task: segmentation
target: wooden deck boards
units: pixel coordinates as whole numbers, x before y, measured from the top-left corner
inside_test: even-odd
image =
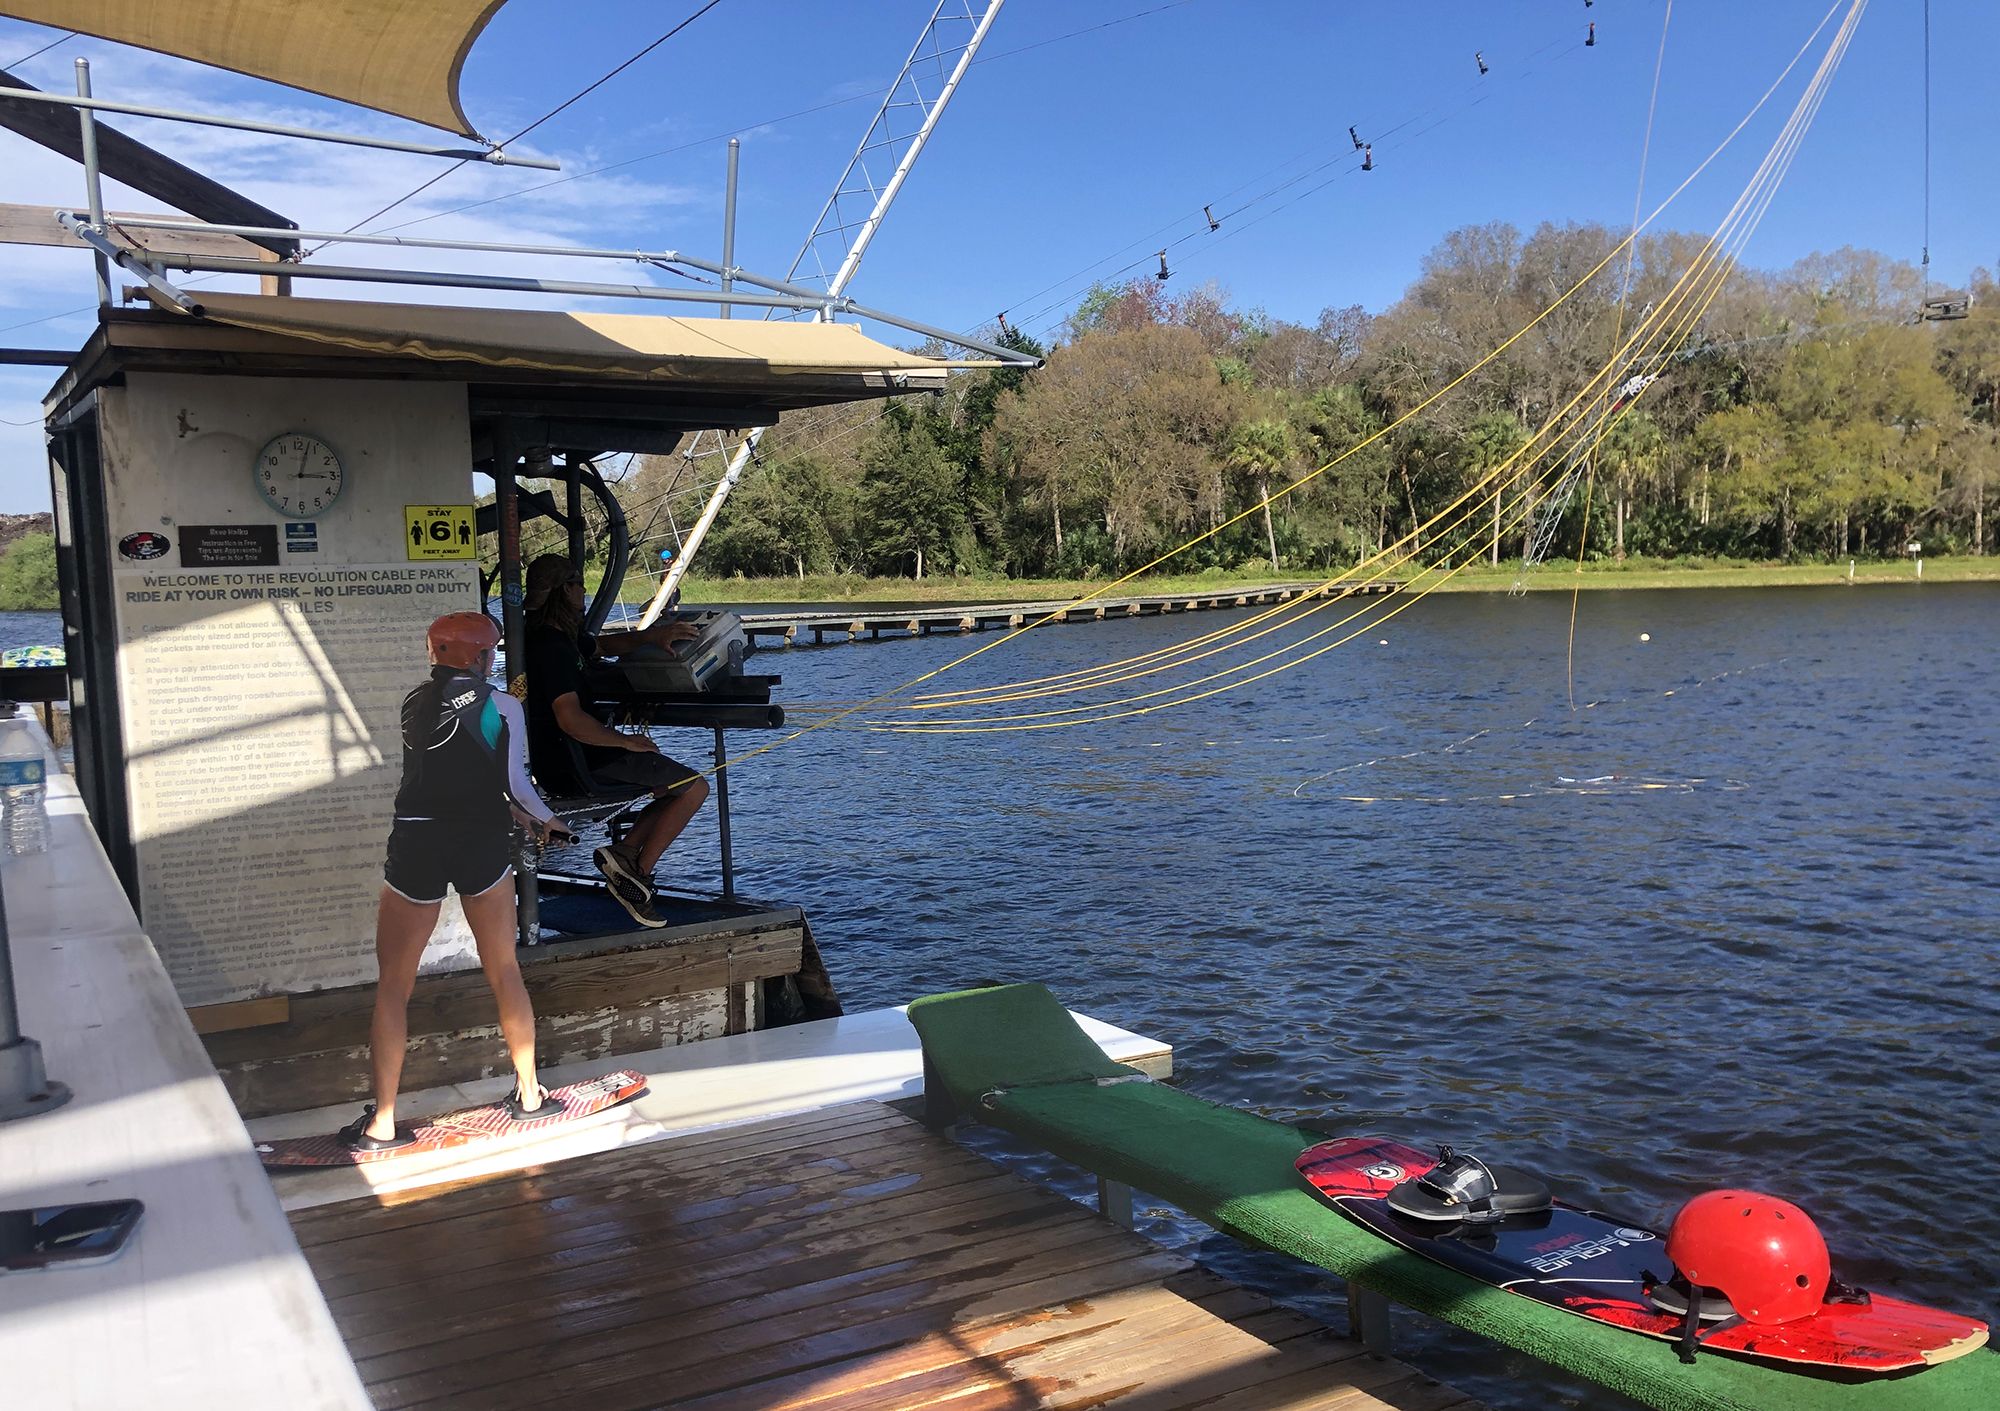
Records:
[[[292,1223],[376,1407],[386,1411],[516,1411],[550,1406],[595,1411],[915,1411],[1188,1411],[1477,1411],[1465,1396],[1234,1285],[874,1103],[856,1103],[394,1196],[316,1207]]]

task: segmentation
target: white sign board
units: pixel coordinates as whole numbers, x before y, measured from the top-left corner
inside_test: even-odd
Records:
[[[144,923],[187,1006],[373,980],[373,937],[383,853],[400,766],[399,703],[428,670],[423,630],[438,614],[479,608],[476,562],[409,562],[404,547],[406,504],[471,502],[469,436],[464,385],[137,374],[101,394],[104,471],[118,613],[121,719]],[[260,453],[282,435],[318,448],[287,475],[314,476],[329,455],[338,459],[339,491],[328,508],[304,521],[254,476]],[[461,922],[445,928],[434,964],[468,949]]]

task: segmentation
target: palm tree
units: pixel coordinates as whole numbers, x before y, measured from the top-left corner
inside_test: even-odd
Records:
[[[1231,436],[1226,461],[1230,467],[1254,478],[1260,499],[1272,571],[1278,570],[1278,558],[1270,506],[1270,482],[1272,474],[1291,465],[1297,455],[1289,422],[1276,418],[1261,418],[1239,424]]]
[[[1615,472],[1615,559],[1621,562],[1625,559],[1624,534],[1637,469],[1651,464],[1662,448],[1663,438],[1658,425],[1642,413],[1628,413],[1618,417],[1600,439],[1599,450],[1605,461]]]
[[[1468,468],[1476,482],[1508,462],[1527,440],[1527,435],[1518,418],[1509,412],[1494,412],[1477,417],[1467,430],[1464,440],[1468,456]],[[1492,534],[1490,548],[1490,563],[1497,568],[1500,556],[1501,503],[1504,483],[1495,483],[1492,492]]]

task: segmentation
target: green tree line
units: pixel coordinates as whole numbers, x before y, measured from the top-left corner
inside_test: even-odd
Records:
[[[1213,285],[1174,295],[1152,278],[1090,290],[1047,349],[1011,329],[998,336],[1048,359],[1043,369],[957,374],[943,393],[788,415],[769,437],[701,553],[704,574],[1096,577],[1129,570],[1226,521],[1396,422],[1573,289],[1575,296],[1443,400],[1286,497],[1175,557],[1166,568],[1341,569],[1422,526],[1580,391],[1647,305],[1662,298],[1704,245],[1701,236],[1665,232],[1639,241],[1627,287],[1623,257],[1592,275],[1621,237],[1599,224],[1544,225],[1529,235],[1498,223],[1452,231],[1429,253],[1404,297],[1379,314],[1329,308],[1310,326],[1238,309]],[[1927,552],[1985,553],[1988,488],[2000,475],[2000,294],[1985,271],[1974,272],[1967,319],[1920,324],[1917,272],[1876,252],[1845,249],[1777,271],[1734,270],[1681,349],[1599,447],[1589,513],[1579,492],[1557,530],[1554,553],[1587,558],[1711,556],[1787,559],[1901,555],[1919,537]],[[1521,554],[1529,504],[1493,500],[1490,515],[1453,527],[1444,538],[1497,559]],[[656,520],[675,457],[641,465],[623,488],[636,521]],[[699,502],[684,497],[677,522],[684,526]]]

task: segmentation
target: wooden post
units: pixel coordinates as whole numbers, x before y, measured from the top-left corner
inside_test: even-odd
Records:
[[[936,1070],[928,1052],[924,1051],[922,1057],[922,1076],[924,1096],[924,1124],[934,1130],[944,1131],[956,1124],[961,1116],[948,1089]]]
[[[1113,1222],[1128,1230],[1134,1227],[1132,1188],[1126,1183],[1108,1179],[1100,1175],[1097,1179],[1097,1199],[1100,1213]]]
[[[260,292],[267,296],[292,296],[292,280],[291,275],[261,275],[260,280]],[[256,258],[267,263],[280,263],[282,257],[275,252],[261,247],[256,247]]]
[[[1391,1334],[1388,1302],[1384,1296],[1349,1279],[1347,1286],[1351,1336],[1362,1343],[1369,1352],[1379,1357],[1389,1356],[1391,1348]]]

